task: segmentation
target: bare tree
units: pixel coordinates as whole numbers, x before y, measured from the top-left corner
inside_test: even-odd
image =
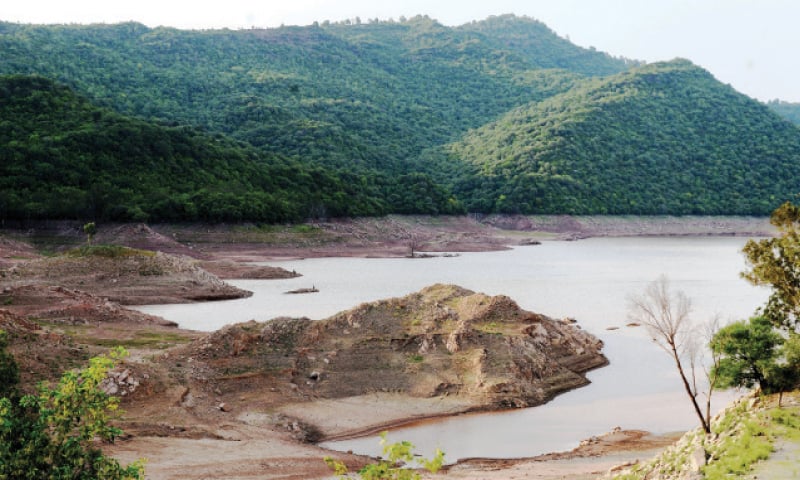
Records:
[[[662,275],[659,279],[649,284],[642,294],[629,297],[629,315],[631,319],[645,326],[656,344],[671,356],[674,361],[686,392],[705,432],[710,434],[710,414],[704,415],[698,403],[698,391],[696,381],[696,367],[701,357],[701,349],[690,318],[691,300],[681,291],[671,292],[668,279]],[[684,359],[688,359],[690,365],[691,382],[684,367]],[[711,389],[709,386],[708,403],[710,404]]]
[[[722,356],[721,352],[709,349],[711,355],[710,359],[711,363],[705,366],[704,371],[708,387],[706,395],[706,419],[710,427],[711,411],[711,393],[717,388],[719,377],[719,367]],[[704,341],[704,345],[709,345],[714,337],[720,329],[720,318],[716,314],[709,322],[704,325],[702,337]]]
[[[407,238],[406,243],[409,249],[409,258],[416,258],[418,250],[421,248],[423,243],[419,235],[415,233],[410,233]]]

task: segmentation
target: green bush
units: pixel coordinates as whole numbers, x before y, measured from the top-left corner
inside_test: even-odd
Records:
[[[407,441],[392,443],[387,442],[387,432],[382,432],[380,442],[383,447],[383,453],[384,459],[376,463],[368,464],[358,472],[358,478],[365,480],[421,480],[420,474],[406,467],[416,465],[432,473],[437,473],[441,468],[444,462],[444,454],[441,450],[437,449],[432,459],[424,459],[418,460],[413,453],[414,445]],[[337,461],[330,457],[325,457],[324,461],[329,465],[337,476],[341,478],[352,478],[346,466],[341,462]]]
[[[4,396],[0,400],[0,479],[51,480],[127,480],[144,478],[143,461],[138,461],[123,467],[115,459],[105,456],[96,445],[97,440],[112,441],[123,432],[110,424],[110,414],[117,410],[119,399],[106,394],[99,386],[108,372],[127,353],[120,347],[106,356],[92,358],[88,367],[82,370],[66,372],[54,388],[44,385],[40,386],[38,395],[18,395],[16,388],[4,388],[1,392]],[[13,358],[6,354],[4,339],[0,344],[1,375],[10,378],[12,387],[16,387],[19,378],[12,373],[16,366]]]

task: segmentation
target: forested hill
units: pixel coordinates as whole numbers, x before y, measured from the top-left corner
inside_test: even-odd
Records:
[[[568,88],[579,74],[602,74],[624,70],[627,62],[571,45],[535,20],[504,16],[503,25],[516,25],[514,31],[528,41],[501,50],[503,37],[493,37],[499,29],[475,25],[454,30],[424,16],[398,23],[332,24],[259,30],[188,31],[164,28],[150,29],[137,23],[83,26],[28,26],[0,23],[0,73],[38,74],[63,82],[92,99],[121,112],[154,120],[191,124],[228,134],[266,150],[347,169],[376,168],[398,172],[424,149],[450,141],[469,128],[475,128],[514,107]],[[559,71],[541,70],[543,66],[563,68]]]
[[[795,103],[777,100],[772,100],[767,103],[768,107],[783,117],[797,125],[800,125],[800,103]]]
[[[275,29],[187,31],[168,28],[148,28],[140,24],[36,26],[0,22],[0,75],[5,75],[1,127],[0,217],[5,218],[85,217],[160,220],[184,219],[281,221],[323,216],[399,213],[457,213],[462,211],[553,213],[767,213],[800,190],[788,172],[798,164],[798,130],[756,102],[720,84],[703,70],[683,62],[648,66],[573,45],[536,20],[508,15],[448,28],[427,17],[388,21],[328,23]]]
[[[501,119],[472,132],[450,147],[450,164],[463,162],[462,170],[455,176],[455,194],[467,200],[468,210],[510,212],[642,214],[767,214],[780,203],[800,193],[800,130],[759,103],[716,81],[708,72],[683,60],[641,66],[614,76],[588,81],[565,93],[511,111]]]
[[[269,222],[300,221],[315,215],[373,215],[385,213],[380,182],[372,178],[367,181],[354,175],[337,175],[320,167],[303,165],[293,160],[260,153],[253,148],[217,135],[204,134],[191,127],[165,127],[134,119],[95,106],[69,89],[42,77],[0,76],[0,219],[90,218],[123,221],[174,221],[203,220],[212,222],[246,220]],[[429,197],[436,194],[436,188],[425,191]]]

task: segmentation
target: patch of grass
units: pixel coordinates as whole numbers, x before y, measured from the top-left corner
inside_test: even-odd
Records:
[[[501,325],[494,321],[490,321],[492,322],[485,323],[481,325],[477,325],[475,328],[480,331],[486,333],[494,335],[502,335],[503,331],[502,325]]]
[[[747,474],[756,462],[767,459],[773,451],[774,440],[779,437],[794,440],[800,439],[800,415],[797,408],[774,408],[740,418],[740,424],[735,426],[738,434],[728,438],[712,453],[713,459],[703,470],[706,478],[712,480],[728,478]]]
[[[778,408],[770,411],[770,417],[774,425],[780,428],[783,437],[793,440],[800,440],[800,411],[796,408]]]
[[[112,339],[108,338],[82,338],[81,341],[97,346],[110,348],[120,346],[127,348],[141,348],[164,349],[180,344],[188,343],[191,339],[178,334],[155,332],[136,332],[133,338]]]
[[[321,233],[322,229],[318,227],[310,225],[304,224],[297,224],[292,226],[290,230],[292,233],[303,234],[312,234]]]
[[[425,360],[424,359],[423,355],[419,354],[413,354],[415,355],[410,355],[407,360],[411,363],[421,363]]]
[[[63,254],[66,256],[79,258],[84,257],[93,257],[116,258],[135,256],[147,256],[151,257],[157,254],[151,251],[135,249],[118,245],[85,245],[67,251]]]
[[[742,421],[739,435],[729,437],[711,452],[712,460],[702,469],[706,479],[712,480],[729,478],[733,476],[742,476],[749,472],[752,464],[760,460],[767,459],[773,450],[773,438],[767,434],[767,426],[764,421],[764,415],[758,415]]]

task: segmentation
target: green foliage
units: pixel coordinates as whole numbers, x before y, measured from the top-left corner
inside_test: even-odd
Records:
[[[87,236],[87,244],[91,246],[93,236],[97,233],[97,228],[95,222],[89,222],[83,225],[83,231]]]
[[[35,26],[0,23],[0,73],[44,76],[62,82],[100,105],[195,136],[199,133],[185,125],[230,136],[256,147],[266,164],[281,163],[289,168],[268,171],[275,184],[259,185],[258,177],[235,162],[223,162],[232,149],[251,157],[253,150],[229,141],[220,153],[219,138],[192,138],[201,151],[188,153],[168,132],[116,126],[108,111],[91,112],[89,121],[78,116],[76,131],[44,121],[36,125],[46,131],[14,131],[12,157],[44,163],[42,175],[55,177],[78,166],[67,178],[81,177],[81,162],[93,161],[98,177],[58,186],[57,195],[31,180],[20,183],[38,190],[30,193],[23,188],[0,209],[2,218],[35,218],[72,217],[132,221],[184,220],[281,222],[318,216],[375,215],[386,213],[463,213],[463,206],[439,184],[425,178],[424,153],[512,108],[563,90],[582,76],[622,71],[628,63],[572,45],[532,19],[505,17],[453,30],[423,16],[399,23],[344,24],[243,31],[183,31],[165,28],[150,29],[138,24],[79,26]],[[178,168],[137,169],[129,175],[117,167],[147,156],[156,168],[178,156]],[[59,104],[44,97],[33,113],[58,120],[60,116],[47,110]],[[67,166],[36,156],[55,149],[63,156],[77,157]],[[210,155],[233,168],[211,168],[199,160]],[[113,151],[97,151],[97,145],[124,148],[121,163]],[[530,39],[524,44],[501,34],[512,26],[515,37]],[[309,163],[324,167],[303,174]],[[4,114],[12,125],[26,123]],[[64,136],[73,142],[67,146],[57,144]],[[195,178],[173,185],[187,175]]]
[[[794,103],[777,100],[768,101],[767,105],[770,109],[796,125],[800,125],[800,103]]]
[[[770,219],[771,223],[778,228],[780,233],[777,237],[758,240],[749,240],[743,249],[749,269],[741,275],[755,285],[766,285],[772,288],[772,292],[764,309],[764,314],[776,325],[791,331],[800,324],[800,207],[787,201],[773,212]]]
[[[420,354],[414,354],[408,356],[408,361],[411,363],[420,363],[424,362],[424,356]]]
[[[126,221],[291,222],[305,219],[395,213],[459,214],[464,212],[646,214],[765,214],[800,189],[795,179],[800,149],[800,131],[757,102],[721,85],[708,73],[683,61],[643,66],[573,45],[534,19],[504,15],[453,29],[424,16],[398,22],[345,23],[258,30],[185,31],[137,24],[37,26],[0,23],[0,75],[5,74],[0,89],[0,220],[59,218]]]
[[[720,359],[712,375],[718,378],[717,388],[743,387],[750,388],[757,384],[767,393],[772,393],[771,374],[773,374],[783,339],[774,329],[768,318],[762,316],[758,316],[745,321],[739,321],[722,328],[715,334],[710,343],[710,347],[715,355],[719,355]]]
[[[367,465],[358,472],[358,478],[365,480],[421,480],[420,474],[406,467],[410,465],[417,465],[432,473],[437,473],[441,468],[444,462],[444,454],[441,450],[437,449],[433,458],[418,460],[413,453],[414,445],[407,441],[388,443],[386,438],[387,432],[381,432],[381,445],[383,445],[383,455],[384,459],[379,462]],[[351,478],[347,468],[344,464],[329,457],[325,457],[325,461],[339,478]]]
[[[116,349],[107,356],[94,357],[86,369],[64,373],[56,387],[40,386],[39,394],[20,397],[16,395],[0,398],[0,479],[42,479],[57,480],[76,479],[85,480],[106,479],[115,480],[144,478],[143,462],[139,461],[123,468],[115,459],[105,456],[95,445],[96,440],[111,441],[123,432],[109,423],[109,415],[118,409],[118,399],[107,395],[100,388],[100,383],[106,378],[106,374],[126,353],[123,349]]]
[[[712,452],[708,463],[702,470],[705,479],[713,480],[745,475],[756,461],[767,459],[773,450],[773,439],[769,434],[769,423],[764,420],[767,416],[763,411],[757,415],[743,413],[738,420],[736,427],[736,435],[726,437]]]
[[[716,81],[709,73],[683,60],[641,66],[603,79],[584,80],[566,92],[514,109],[499,119],[473,131],[450,146],[447,156],[436,159],[437,163],[451,166],[452,189],[470,211],[513,213],[638,214],[727,214],[766,215],[800,189],[796,175],[800,153],[800,130],[771,112],[767,107]]]

